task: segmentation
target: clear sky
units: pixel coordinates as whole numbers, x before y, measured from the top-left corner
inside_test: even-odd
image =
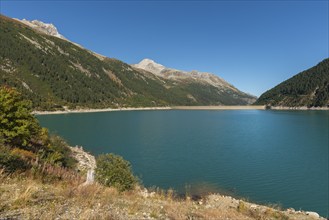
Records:
[[[328,56],[328,1],[305,0],[285,1],[156,1],[40,1],[24,1],[0,0],[1,14],[21,19],[25,18],[29,20],[37,19],[47,23],[53,23],[65,37],[91,50],[109,57],[114,57],[130,64],[137,63],[144,58],[149,58],[168,67],[184,70],[196,70],[210,72],[220,76],[241,90],[258,96],[275,85],[316,64]]]

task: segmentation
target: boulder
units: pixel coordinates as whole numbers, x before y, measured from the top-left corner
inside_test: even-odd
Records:
[[[312,212],[308,211],[307,213],[306,211],[306,215],[316,218],[319,218],[320,217],[318,213],[314,212]]]

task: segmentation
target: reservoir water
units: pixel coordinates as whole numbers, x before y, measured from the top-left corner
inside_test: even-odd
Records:
[[[282,207],[316,211],[324,217],[328,217],[328,153],[329,111],[276,111],[250,110],[206,111],[172,110],[168,111],[129,111],[52,115],[41,115],[37,116],[42,125],[48,128],[51,132],[63,136],[72,146],[79,145],[96,155],[102,153],[114,153],[122,156],[131,163],[135,174],[141,178],[144,185],[148,187],[155,186],[167,189],[172,188],[180,193],[199,194],[210,192],[217,192],[231,194],[237,197],[247,198],[251,201],[266,204],[281,204]]]

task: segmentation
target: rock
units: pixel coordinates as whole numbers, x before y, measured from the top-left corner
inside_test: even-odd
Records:
[[[86,180],[84,184],[85,185],[92,184],[94,181],[94,170],[90,169],[89,171],[88,169],[87,176]]]
[[[295,209],[293,208],[288,208],[287,211],[290,212],[295,212]]]
[[[149,196],[149,194],[147,189],[143,189],[145,190],[141,190],[140,193],[144,198],[150,197]]]
[[[251,205],[250,206],[251,209],[255,209],[259,206],[253,204]]]
[[[318,213],[314,212],[307,211],[306,214],[307,215],[315,218],[319,218],[320,217]]]
[[[63,39],[65,39],[65,37],[58,33],[57,28],[52,24],[42,23],[44,22],[36,20],[30,21],[29,21],[25,19],[22,20],[16,19],[17,20],[37,30],[49,35],[57,37]]]
[[[78,162],[78,169],[82,171],[94,170],[96,167],[96,161],[94,156],[84,151],[82,147],[81,147],[75,146],[77,147],[70,147],[72,151],[73,156]]]

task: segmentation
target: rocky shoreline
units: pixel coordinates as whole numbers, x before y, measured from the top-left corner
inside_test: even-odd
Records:
[[[76,146],[74,147],[70,147],[71,151],[72,151],[72,155],[78,162],[78,167],[77,167],[79,171],[85,172],[89,170],[94,170],[96,167],[96,161],[94,156],[84,150],[82,146]]]
[[[73,147],[70,147],[72,152],[72,155],[78,162],[77,168],[79,172],[87,173],[86,174],[86,181],[82,184],[85,185],[86,185],[94,183],[94,177],[96,166],[96,160],[94,156],[84,151],[82,146],[77,146]]]

